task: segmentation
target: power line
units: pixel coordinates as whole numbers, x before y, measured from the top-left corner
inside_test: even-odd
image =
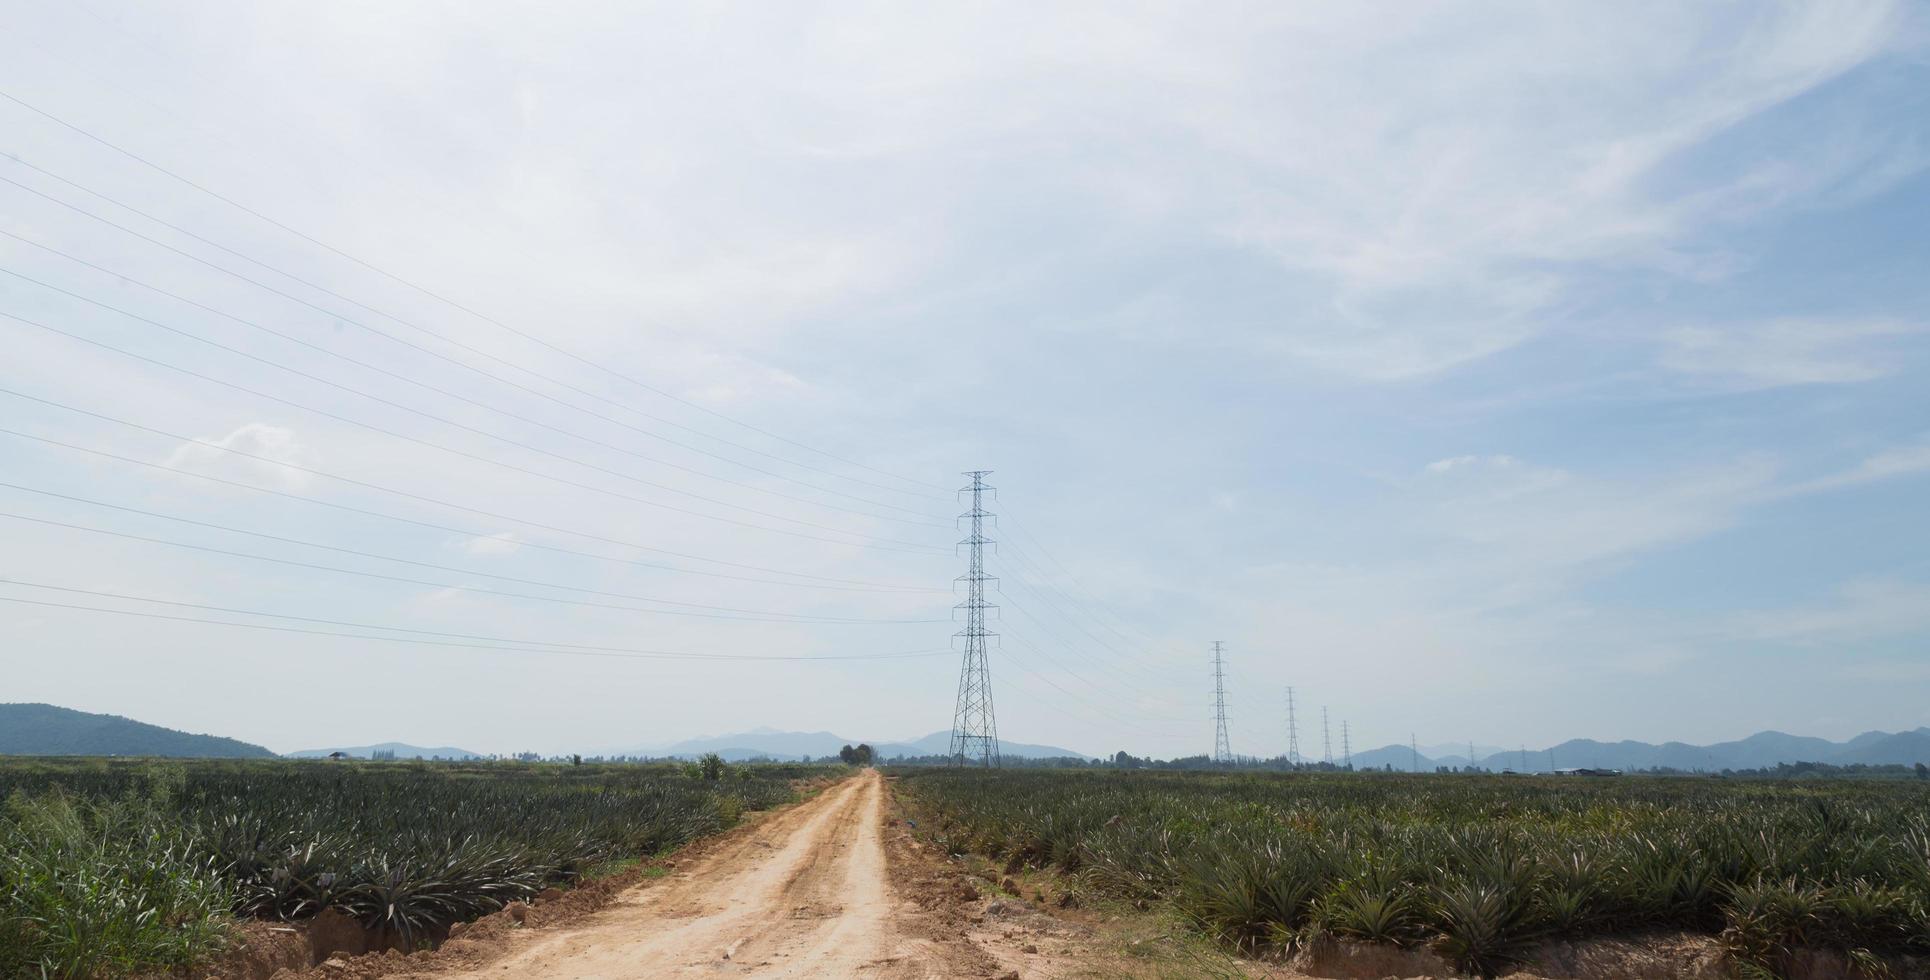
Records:
[[[1010,555],[1041,575],[1042,581],[1035,583],[1023,576],[1013,580],[1021,585],[1033,589],[1033,594],[1061,615],[1074,629],[1113,656],[1094,665],[1100,670],[1131,686],[1137,687],[1126,680],[1124,668],[1145,678],[1163,691],[1171,691],[1173,678],[1160,675],[1136,662],[1128,653],[1085,628],[1071,612],[1039,589],[1047,589],[1084,613],[1087,618],[1126,642],[1133,651],[1143,655],[1149,651],[1135,640],[1114,627],[1105,618],[1090,612],[1087,605],[1043,578],[1050,574],[1043,566],[1027,557],[1023,549],[1013,548]],[[1046,553],[1036,537],[1024,529],[1020,522],[1008,514],[1004,519],[1033,542],[1042,554]],[[1052,557],[1054,564],[1064,571],[1063,563]],[[1066,578],[1076,586],[1078,581],[1066,572]],[[1092,603],[1104,607],[1103,602],[1094,598]],[[1148,694],[1156,700],[1166,695]],[[1069,649],[1078,650],[1075,645],[1068,644]]]
[[[1054,681],[1049,676],[1030,669],[1022,657],[1007,657],[1002,662],[1046,684],[1065,696],[1083,704],[1114,722],[1138,733],[1160,738],[1183,737],[1177,732],[1145,728],[1138,720],[1149,716],[1138,714],[1138,719],[1115,713],[1104,705]],[[1022,634],[1008,632],[997,636],[997,640],[1012,640],[1021,647],[1050,661],[1062,671],[1067,670],[1065,666],[1054,660],[1042,649],[1028,641]],[[1084,681],[1088,689],[1097,692],[1102,691],[1083,676],[1068,672],[1068,676]],[[1126,710],[1132,710],[1129,704]]]
[[[523,518],[514,517],[362,481],[183,436],[136,423],[0,387],[0,393],[150,433],[260,461],[295,468],[305,473],[411,500],[513,524],[692,561],[811,580],[817,584],[762,579],[600,555],[534,542],[521,542],[525,546],[599,560],[703,576],[767,584],[849,591],[903,592],[938,592],[946,590],[912,586],[893,586],[765,567],[689,554]],[[0,427],[0,433],[79,452],[193,478],[376,518],[474,537],[486,532],[443,525],[249,484]]]
[[[1104,658],[1095,658],[1083,650],[1076,639],[1070,639],[1056,627],[1038,615],[1034,615],[1028,607],[1016,600],[1007,588],[1002,588],[1002,608],[1008,608],[1026,617],[1046,633],[1063,643],[1062,649],[1071,654],[1089,666],[1091,671],[1095,671],[1101,675],[1108,675],[1125,687],[1149,700],[1156,702],[1173,702],[1169,693],[1170,689],[1160,689],[1160,691],[1149,691],[1138,685],[1117,670],[1118,664],[1123,664],[1123,660],[1104,660]],[[1070,624],[1087,638],[1107,648],[1122,659],[1125,654],[1121,654],[1114,648],[1085,629],[1079,629],[1079,623],[1073,620],[1063,607],[1058,604],[1028,581],[1022,577],[1019,579],[1011,579],[1008,584],[1003,581],[999,585],[1008,585],[1014,583],[1028,589],[1030,594],[1051,608],[1053,612],[1058,612]],[[1066,666],[1054,658],[1054,664],[1073,677],[1085,677],[1085,675]],[[1130,711],[1136,714],[1144,714],[1143,705],[1127,703]],[[1165,720],[1176,721],[1184,721],[1178,716],[1159,716]],[[1042,649],[1026,644],[1041,656],[1048,656]],[[999,554],[1007,554],[1003,547]],[[1003,546],[1010,542],[999,542]]]
[[[560,643],[443,632],[274,613],[59,586],[15,579],[0,578],[0,584],[11,585],[107,598],[357,629],[380,630],[407,634],[475,639],[503,645],[481,646],[470,643],[450,643],[411,639],[406,637],[358,634],[251,623],[242,623],[102,607],[95,607],[0,596],[0,601],[143,618],[189,622],[244,628],[440,646],[462,647],[524,653],[543,653],[647,659],[734,661],[880,660],[941,656],[951,651],[913,651],[883,654],[782,655],[706,654]]]
[[[1062,644],[1058,649],[1073,654],[1095,669],[1097,673],[1109,674],[1107,662],[1095,661],[1050,623],[1016,600],[1009,591],[1000,588],[1001,603],[994,606],[988,605],[988,612],[1002,612],[1008,608],[1016,611]],[[1043,658],[1068,676],[1084,681],[1095,693],[1106,690],[1093,685],[1074,667],[1060,660],[1042,648],[1028,641],[1020,633],[1007,633],[1000,639],[1011,639]],[[1148,715],[1140,704],[1114,696],[1115,700],[1126,710],[1139,717],[1156,717],[1168,721],[1181,721],[1178,717]],[[1144,732],[1162,737],[1178,737],[1174,732],[1156,732],[1138,727],[1135,723],[1101,707],[1095,702],[1087,702],[1108,716]],[[1158,701],[1164,696],[1126,683],[1127,687],[1152,700]],[[989,578],[988,583],[996,588],[1008,584],[1000,578]],[[1031,594],[1043,602],[1050,603],[1049,598],[1035,591]],[[1064,688],[1047,680],[1054,688],[1064,693],[1070,693]],[[1014,659],[1010,662],[1023,669],[1023,661]],[[1063,615],[1065,611],[1052,603],[1053,608]],[[1013,579],[1020,584],[1030,587],[1023,579]],[[1009,542],[1000,541],[995,544],[1003,546]],[[1002,516],[987,513],[986,517]],[[1005,550],[1001,547],[999,553],[1004,556]]]
[[[680,490],[563,456],[371,396],[365,397],[529,450],[656,488],[757,515],[882,543],[872,544],[865,541],[845,541],[701,512],[590,484],[444,445],[238,384],[0,310],[0,316],[229,389],[403,441],[563,485],[685,515],[746,528],[838,545],[918,553],[912,549],[934,549],[927,545],[844,530],[833,526],[776,515]]]
[[[1067,609],[1041,589],[1049,590],[1070,604],[1083,610],[1086,604],[1053,585],[1043,577],[1051,575],[1041,564],[1026,557],[1023,549],[1012,548],[1009,554],[1042,576],[1037,583],[1024,576],[1011,580],[1031,590],[1034,596],[1065,618],[1070,625],[1086,638],[1116,656],[1093,663],[1099,671],[1155,700],[1163,698],[1164,694],[1148,692],[1129,681],[1120,667],[1139,667],[1126,653],[1084,627]],[[1137,641],[1121,632],[1102,617],[1086,612],[1089,619],[1138,649]],[[1009,588],[1005,593],[1008,605],[1057,635],[1056,631],[1031,614],[1023,605],[1011,600]],[[1029,531],[1025,531],[1019,521],[1008,514],[1003,519],[1029,538],[1043,555],[1045,549]],[[1169,679],[1156,676],[1142,668],[1136,671],[1164,689],[1170,689]],[[1066,648],[1084,659],[1088,659],[1076,643],[1068,642]],[[1064,570],[1064,564],[1053,557],[1054,563]],[[1077,584],[1068,571],[1067,578]]]
[[[297,345],[423,389],[532,425],[555,431],[597,445],[706,478],[786,498],[805,499],[708,473],[670,461],[649,456],[525,416],[344,354],[193,299],[2,228],[1,235],[137,287]],[[478,375],[493,382],[545,400],[600,421],[685,450],[811,489],[886,509],[927,516],[921,511],[828,488],[697,447],[562,399],[495,374],[365,324],[343,320],[397,344]],[[199,260],[194,256],[94,214],[1,177],[0,182],[10,183],[141,239]],[[76,292],[16,273],[9,273],[43,287],[166,329],[175,329]],[[641,412],[642,417],[667,425],[676,424]],[[806,500],[814,505],[843,510],[837,506]]]
[[[794,614],[727,607],[608,592],[576,586],[523,578],[469,568],[443,565],[309,541],[102,501],[40,488],[0,481],[0,487],[87,505],[209,529],[361,557],[524,584],[693,608],[779,617],[788,617]],[[930,624],[947,620],[888,620],[850,619],[843,622]],[[516,547],[534,546],[529,542],[516,541]]]
[[[945,620],[877,620],[811,616],[701,605],[516,578],[369,553],[193,521],[185,522],[306,546],[351,554],[374,559],[434,568],[588,594],[711,610],[707,612],[650,609],[513,592],[416,579],[236,551],[1,511],[0,517],[188,550],[307,569],[429,587],[534,601],[636,612],[753,622],[861,625],[892,625],[937,623]],[[158,514],[118,507],[114,508],[169,519],[177,519]],[[0,484],[11,488],[24,489],[11,484]]]
[[[1006,520],[1021,534],[1048,560],[1062,572],[1069,583],[1090,601],[1092,606],[1104,611],[1121,622],[1126,618],[1103,599],[1093,594],[1054,554],[1015,517],[1007,513]],[[1135,644],[1139,642],[1117,629],[1106,618],[1095,615],[1092,620],[1129,644]]]
[[[1157,676],[1144,667],[1136,663],[1130,655],[1085,628],[1066,608],[1055,601],[1041,589],[1049,589],[1071,603],[1077,603],[1073,598],[1045,581],[1035,583],[1020,575],[1012,580],[1031,590],[1031,594],[1053,609],[1074,629],[1114,656],[1097,665],[1102,669],[1117,674],[1122,667],[1134,668],[1136,672],[1163,687],[1169,687],[1171,678]],[[1043,574],[1044,569],[1025,557],[1021,549],[1013,549],[1010,554]],[[1144,653],[1144,649],[1134,648],[1137,652]],[[1095,617],[1093,622],[1101,622]]]
[[[934,488],[932,484],[896,475],[780,435],[685,399],[495,319],[351,254],[232,199],[4,91],[0,91],[0,96],[34,113],[168,177],[297,237],[424,295],[631,385],[767,437],[845,464],[910,484]],[[874,484],[882,488],[907,493],[913,492]]]
[[[1025,605],[1018,602],[1010,592],[1000,588],[1000,605],[991,608],[1002,612],[1006,607],[1016,611],[1039,628],[1042,632],[1059,641],[1061,650],[1076,657],[1093,671],[1110,677],[1122,686],[1151,701],[1172,703],[1169,695],[1136,685],[1122,675],[1108,669],[1108,663],[1103,660],[1089,655],[1067,639],[1058,629],[1046,620],[1035,614]],[[1072,667],[1059,663],[1060,668],[1068,673],[1075,673]],[[1166,716],[1167,720],[1180,721],[1178,717]]]
[[[761,511],[650,481],[522,442],[366,392],[362,390],[231,346],[2,267],[0,272],[188,339],[389,407],[520,448],[664,491],[775,519],[847,533],[841,529]],[[668,466],[704,478],[810,505],[880,520],[886,520],[930,527],[944,527],[941,523],[868,513],[716,476],[556,427],[518,414],[504,412],[508,418],[577,438],[594,445],[653,463]],[[173,366],[15,315],[1,314],[82,341],[166,367]],[[449,391],[429,389],[492,411],[501,411]],[[345,358],[353,363],[396,377],[401,375]],[[293,339],[277,331],[260,328],[280,338]],[[302,343],[306,346],[329,353],[326,349]],[[0,229],[0,235],[15,236]]]
[[[1085,675],[1080,672],[1079,668],[1060,659],[1044,649],[1025,640],[1022,633],[1009,632],[999,637],[1014,639],[1044,658],[1065,675],[1085,680]],[[1000,604],[987,609],[1002,612],[1007,608],[1014,609],[1045,632],[1052,632],[1045,622],[1014,601],[1008,593],[1000,592]],[[1130,699],[1113,695],[1114,700],[1124,709],[1142,717],[1156,718],[1163,721],[1177,721],[1182,720],[1172,715],[1155,715],[1145,711],[1143,705],[1135,703]],[[1151,700],[1158,700],[1143,690],[1128,686],[1130,690]],[[1068,646],[1056,647],[1063,652],[1077,653],[1076,648]],[[1093,686],[1094,691],[1106,690]]]

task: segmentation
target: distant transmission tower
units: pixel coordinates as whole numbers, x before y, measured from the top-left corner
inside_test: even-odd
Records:
[[[1001,761],[989,673],[987,642],[991,634],[986,627],[985,583],[996,580],[985,574],[984,547],[989,541],[984,534],[984,522],[989,515],[983,508],[983,494],[993,489],[983,482],[989,471],[970,471],[971,485],[958,492],[970,492],[971,507],[959,520],[969,522],[969,536],[959,543],[969,549],[968,572],[959,578],[967,584],[967,598],[957,606],[966,612],[966,625],[957,635],[965,639],[949,758],[953,765],[999,766]]]
[[[1415,772],[1419,772],[1419,760],[1416,736],[1411,732],[1410,737],[1411,765],[1411,771]]]
[[[1287,689],[1287,716],[1289,732],[1288,753],[1289,762],[1296,767],[1301,764],[1301,760],[1298,742],[1297,721],[1295,711],[1295,703],[1294,688],[1290,686]]]
[[[1351,748],[1349,722],[1343,718],[1343,755],[1345,768],[1351,770],[1353,765],[1351,755]]]
[[[1323,762],[1331,768],[1334,762],[1331,746],[1330,729],[1328,719],[1328,708],[1322,705]]]
[[[1521,768],[1523,772],[1528,772],[1528,765],[1527,754],[1525,748],[1525,742],[1520,747]]]
[[[1223,663],[1223,641],[1213,641],[1215,685],[1215,710],[1216,724],[1213,760],[1216,764],[1230,764],[1233,760],[1229,741],[1226,714]]]
[[[1476,769],[1475,758],[1476,756],[1474,744],[1471,740],[1469,743],[1469,768],[1471,771]]]

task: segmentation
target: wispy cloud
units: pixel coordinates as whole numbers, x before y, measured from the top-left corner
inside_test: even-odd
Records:
[[[1768,457],[1749,456],[1672,473],[1617,477],[1578,474],[1562,468],[1534,465],[1506,455],[1480,458],[1429,471],[1412,498],[1416,537],[1441,543],[1428,562],[1440,571],[1443,583],[1463,596],[1486,595],[1483,605],[1549,598],[1587,573],[1642,552],[1705,535],[1732,525],[1774,485],[1780,467]]]
[[[1664,349],[1658,360],[1661,366],[1675,372],[1706,376],[1741,387],[1762,388],[1787,385],[1855,383],[1890,376],[1903,368],[1895,344],[1896,340],[1925,333],[1923,326],[1892,319],[1779,318],[1762,322],[1678,328],[1663,335]]]
[[[307,473],[274,464],[278,462],[300,465],[313,465],[315,455],[292,429],[258,422],[244,425],[221,437],[179,444],[169,456],[167,462],[172,466],[206,470],[211,469],[268,478],[273,483],[290,488],[306,486],[311,480]]]
[[[521,540],[515,531],[505,531],[496,534],[474,537],[465,542],[464,547],[467,552],[474,555],[500,555],[513,554],[521,549]]]
[[[1854,580],[1838,588],[1834,595],[1822,602],[1786,608],[1751,612],[1737,616],[1730,629],[1747,639],[1814,645],[1842,644],[1917,633],[1930,629],[1930,584],[1890,579]]]
[[[1893,447],[1871,455],[1846,470],[1796,484],[1786,489],[1789,495],[1822,492],[1930,472],[1930,437],[1915,444]]]
[[[1115,670],[1172,666],[1172,714],[1196,715],[1197,639],[1243,631],[1241,685],[1275,670],[1444,738],[1473,715],[1567,738],[1579,712],[1603,717],[1717,672],[1710,623],[1810,583],[1704,580],[1649,606],[1644,591],[1722,557],[1725,530],[1776,537],[1834,515],[1801,495],[1930,472],[1930,443],[1898,443],[1824,465],[1827,455],[1925,429],[1904,383],[1924,370],[1920,289],[1895,272],[1924,247],[1891,220],[1922,204],[1924,16],[1913,4],[1422,5],[1395,17],[1361,5],[1234,4],[1213,18],[1172,6],[476,8],[459,19],[424,8],[233,4],[177,15],[132,5],[112,26],[58,3],[16,20],[21,93],[207,186],[594,362],[557,357],[221,207],[43,120],[0,106],[31,160],[493,356],[519,382],[596,410],[588,415],[393,345],[15,193],[7,217],[27,234],[344,353],[524,415],[541,430],[304,354],[50,258],[11,248],[9,263],[153,316],[453,419],[740,508],[950,545],[950,472],[995,466],[1014,514],[1159,649],[1078,658],[1086,633],[1013,589],[1005,657],[1072,656],[1080,690],[1115,701]],[[944,618],[944,595],[846,592],[674,572],[747,566],[894,584],[948,583],[957,562],[839,548],[636,505],[324,421],[276,410],[49,337],[0,359],[9,386],[421,496],[411,500],[322,479],[303,494],[436,523],[433,533],[279,499],[238,517],[233,498],[181,480],[162,489],[184,514],[402,557],[467,556],[502,572],[682,602],[865,618]],[[449,593],[402,604],[382,581],[234,570],[191,579],[232,604],[464,631],[634,644],[636,616]],[[553,698],[430,652],[389,665],[405,682],[336,697],[377,725],[409,691],[447,690],[423,717],[456,739],[495,705],[573,738],[633,736],[636,691],[714,690],[718,667],[639,665],[635,683],[581,683]],[[949,714],[945,683],[867,671],[863,682],[763,667],[740,676],[739,722],[820,725],[826,713],[909,734]],[[808,627],[657,616],[644,627],[666,650],[917,649],[952,626]],[[19,413],[25,430],[288,486],[300,474],[193,444],[177,446],[49,410]],[[1750,627],[1796,640],[1899,622],[1915,594],[1870,586]],[[19,310],[237,381],[261,371],[18,289]],[[252,386],[481,455],[522,458],[499,443],[280,376]],[[90,652],[36,690],[97,690],[100,662],[122,656],[129,711],[156,683],[118,634],[78,627],[58,645]],[[1068,704],[1015,669],[997,675],[1013,733],[1052,739]],[[44,451],[33,478],[140,499],[148,485]],[[754,429],[943,485],[927,500],[845,479],[865,474]],[[719,723],[703,698],[663,696],[646,722],[668,736]],[[252,702],[219,684],[284,668],[254,657],[197,696],[211,718]],[[599,365],[745,420],[738,428],[607,376]],[[1121,729],[1119,748],[1197,752],[1191,733],[1157,745]],[[157,563],[126,591],[159,593],[185,577]],[[350,686],[358,675],[286,660],[309,683]],[[1801,686],[1767,669],[1742,680],[1758,698]],[[1889,190],[1899,207],[1877,218],[1838,206]],[[581,530],[586,560],[535,545]],[[1725,728],[1779,721],[1690,708]],[[615,490],[615,474],[540,465]],[[890,528],[832,505],[916,519]],[[1780,262],[1813,263],[1820,276],[1773,276]],[[617,445],[722,481],[601,448]],[[66,553],[50,534],[26,561]],[[1272,726],[1273,699],[1240,717]],[[315,658],[356,654],[316,637]]]
[[[1734,223],[1832,188],[1849,175],[1893,172],[1871,164],[1888,142],[1860,132],[1814,144],[1855,144],[1856,152],[1813,153],[1771,175],[1750,162],[1680,161],[1738,126],[1884,53],[1896,33],[1901,7],[1875,6],[1755,8],[1745,25],[1679,8],[1666,12],[1667,33],[1703,55],[1686,61],[1654,54],[1655,23],[1550,10],[1490,35],[1470,18],[1419,16],[1395,36],[1368,13],[1324,26],[1323,51],[1364,64],[1391,62],[1368,83],[1343,90],[1304,90],[1293,84],[1318,68],[1284,69],[1279,84],[1263,88],[1271,108],[1235,101],[1198,122],[1201,133],[1250,167],[1223,170],[1222,233],[1309,277],[1308,304],[1270,333],[1278,349],[1353,376],[1394,379],[1426,374],[1508,348],[1548,331],[1579,285],[1633,266],[1703,278],[1712,265],[1684,260],[1683,249],[1713,225]],[[1407,44],[1418,36],[1457,35],[1459,42],[1421,54]],[[1252,124],[1283,101],[1294,107],[1283,126]],[[1644,50],[1643,58],[1601,58],[1604,50]],[[1564,77],[1555,91],[1535,81],[1545,72]],[[1314,92],[1319,103],[1298,104],[1297,97]]]

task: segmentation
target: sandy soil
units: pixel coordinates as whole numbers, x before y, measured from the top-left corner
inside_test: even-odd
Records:
[[[598,912],[561,928],[522,930],[483,945],[429,971],[398,974],[439,980],[516,977],[578,980],[730,974],[764,977],[848,977],[913,978],[987,975],[976,958],[967,956],[960,973],[943,947],[897,928],[883,845],[885,788],[876,771],[866,771],[795,807],[776,814],[719,845],[666,878],[631,889]]]

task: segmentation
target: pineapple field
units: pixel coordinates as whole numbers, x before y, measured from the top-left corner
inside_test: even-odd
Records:
[[[1889,976],[1886,960],[1930,951],[1930,789],[1917,782],[1750,782],[1703,779],[1169,772],[994,770],[899,770],[898,790],[930,837],[953,854],[975,853],[1018,867],[1053,868],[1095,894],[1170,908],[1201,933],[1247,955],[1276,956],[1330,938],[1430,949],[1467,974],[1491,977],[1514,966],[1542,941],[1675,931],[1715,935],[1744,976],[1776,976],[1804,950],[1833,949],[1871,976]]]
[[[333,909],[405,950],[433,944],[453,925],[727,828],[746,811],[767,808],[794,798],[793,781],[812,772],[804,767],[292,762],[144,762],[96,759],[0,761],[0,978],[113,976],[184,966],[220,950],[235,917],[295,921]]]

